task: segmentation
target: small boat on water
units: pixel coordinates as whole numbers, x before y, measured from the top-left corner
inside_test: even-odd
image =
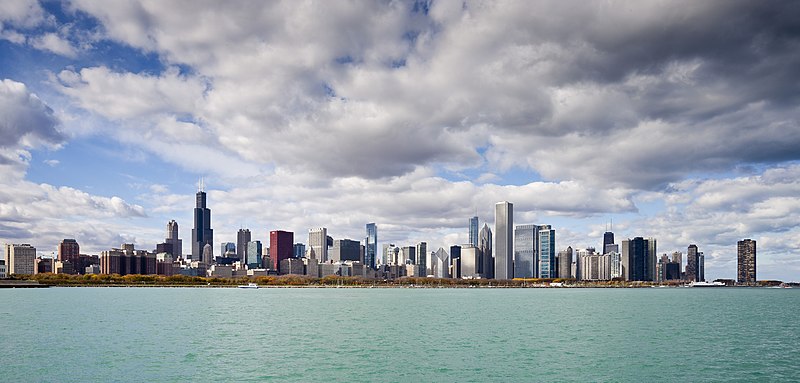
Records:
[[[239,285],[238,288],[245,289],[257,289],[259,288],[257,284],[255,283],[249,283],[246,285]]]

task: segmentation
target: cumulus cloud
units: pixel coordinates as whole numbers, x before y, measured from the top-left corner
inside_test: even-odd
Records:
[[[4,116],[0,120],[0,146],[5,148],[18,146],[29,147],[41,144],[56,145],[64,141],[64,136],[56,129],[60,123],[52,109],[39,99],[36,95],[29,92],[25,84],[4,78],[0,84],[0,115]]]
[[[54,33],[46,33],[29,40],[30,45],[37,49],[49,51],[53,53],[72,58],[76,57],[78,52],[77,50],[69,41]]]

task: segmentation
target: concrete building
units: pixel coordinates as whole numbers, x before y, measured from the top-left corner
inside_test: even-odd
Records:
[[[478,247],[468,244],[462,246],[461,250],[460,265],[460,277],[467,279],[476,279],[481,277],[478,268],[480,260],[480,250]]]
[[[514,269],[513,276],[516,278],[537,278],[539,274],[538,250],[539,238],[539,225],[528,224],[526,225],[520,225],[516,226],[514,234]]]
[[[592,252],[590,253],[580,254],[577,261],[581,263],[580,270],[581,268],[581,280],[590,281],[605,281],[611,279],[611,259],[610,255],[603,255]]]
[[[288,258],[281,261],[279,265],[279,274],[284,275],[288,274],[301,275],[305,275],[305,265],[302,258]]]
[[[572,275],[573,251],[572,247],[567,247],[565,250],[559,251],[557,258],[558,268],[558,278],[574,278],[574,275]]]
[[[440,248],[436,252],[432,254],[433,265],[432,268],[432,275],[437,278],[450,278],[450,257],[444,248]]]
[[[416,247],[414,246],[403,246],[405,247],[401,247],[400,251],[405,264],[416,264],[417,259],[416,254]]]
[[[513,279],[513,204],[506,201],[498,202],[495,206],[495,245],[493,246],[495,261],[495,266],[494,273],[496,279]]]
[[[242,263],[247,263],[248,249],[247,245],[251,240],[251,233],[249,229],[239,229],[237,233],[237,237],[236,250],[237,256]]]
[[[348,239],[338,239],[333,241],[333,248],[332,246],[330,257],[333,262],[352,261],[361,261],[361,246],[360,242]]]
[[[555,278],[557,273],[556,266],[556,247],[555,230],[549,225],[540,225],[538,235],[539,235],[538,246],[538,262],[539,278]]]
[[[177,259],[179,257],[183,257],[182,241],[179,237],[179,228],[178,223],[174,220],[170,220],[167,225],[167,236],[164,243],[170,245],[171,249],[170,253],[173,257],[173,259]]]
[[[291,232],[280,230],[270,231],[270,238],[269,251],[270,263],[269,268],[277,271],[280,275],[280,263],[285,259],[292,258],[294,250],[294,241],[293,232]],[[327,246],[325,242],[326,234],[325,229],[322,229],[322,243],[320,248],[320,242],[316,242],[317,250],[322,251],[322,255],[327,258]],[[315,240],[320,240],[317,237],[318,232],[315,236]]]
[[[309,230],[308,251],[308,257],[317,259],[320,263],[328,262],[327,229],[325,228],[317,228]]]
[[[655,272],[656,246],[655,239],[651,238],[645,239],[642,237],[634,237],[636,238],[623,240],[622,247],[622,271],[624,279],[630,281],[651,281],[655,279]]]
[[[5,244],[5,262],[7,270],[7,275],[20,275],[25,274],[32,275],[36,273],[36,267],[35,263],[36,255],[36,248],[28,244]]]
[[[64,239],[59,243],[58,252],[58,261],[67,261],[73,264],[77,264],[80,256],[80,247],[78,243],[75,239]]]
[[[756,241],[751,239],[745,239],[737,242],[737,283],[744,285],[752,285],[757,282],[756,265]]]
[[[383,247],[381,264],[388,265],[395,265],[400,264],[398,261],[399,252],[399,248],[394,244],[384,244]]]
[[[151,252],[140,250],[135,250],[133,244],[124,244],[119,248],[113,248],[109,250],[101,252],[100,261],[101,274],[117,274],[121,275],[134,274],[156,274],[156,254]]]
[[[4,279],[7,278],[7,274],[6,263],[4,259],[0,260],[0,279]]]
[[[695,244],[691,244],[688,246],[687,257],[686,273],[685,280],[691,282],[699,281],[698,248]]]

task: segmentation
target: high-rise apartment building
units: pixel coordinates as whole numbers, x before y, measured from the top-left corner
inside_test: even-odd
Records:
[[[516,278],[537,278],[539,274],[538,263],[539,225],[520,225],[516,226],[514,236],[514,269],[513,276]]]
[[[651,281],[655,279],[656,249],[655,239],[651,238],[645,239],[642,237],[634,237],[636,238],[623,240],[622,247],[622,265],[623,279],[631,281]]]
[[[756,270],[756,241],[751,239],[745,239],[737,242],[737,282],[740,284],[744,284],[748,285],[757,283]]]
[[[495,261],[495,265],[494,274],[496,279],[511,279],[514,277],[513,272],[513,204],[506,201],[498,202],[495,206],[495,245],[493,246]]]
[[[327,233],[327,228],[318,228],[309,230],[308,250],[310,255],[309,258],[317,259],[319,262],[323,263],[327,262],[328,258]]]
[[[239,229],[237,233],[236,253],[240,261],[246,263],[247,259],[248,251],[247,243],[251,242],[251,233],[249,229]]]
[[[75,265],[80,256],[80,247],[75,239],[63,239],[60,243],[58,249],[58,255],[57,259],[62,262],[67,261]]]
[[[36,273],[35,261],[36,257],[36,248],[28,244],[5,244],[5,255],[6,273],[7,275],[16,274],[20,275],[25,274],[32,275]]]
[[[479,220],[477,216],[475,216],[469,219],[469,243],[474,247],[478,247],[479,235]]]
[[[572,271],[573,255],[573,251],[572,247],[567,247],[567,249],[558,252],[558,273],[557,278],[573,278]]]
[[[375,270],[376,264],[377,248],[377,227],[375,223],[368,223],[366,226],[365,251],[365,259],[364,261],[365,265]]]
[[[211,252],[210,257],[213,261],[213,231],[211,228],[211,210],[207,207],[206,194],[203,190],[202,183],[200,189],[196,194],[196,206],[194,209],[194,227],[192,230],[192,260],[201,260],[205,262],[204,255],[205,245],[211,245]]]
[[[556,268],[555,231],[550,225],[543,225],[539,227],[538,237],[539,235],[538,246],[538,260],[539,278],[555,278],[557,272]]]
[[[485,223],[479,234],[479,243],[478,247],[480,250],[480,259],[478,272],[485,278],[490,279],[494,278],[494,270],[493,241],[493,236],[491,230],[486,223]]]
[[[276,270],[280,272],[280,262],[293,256],[294,250],[294,241],[293,232],[289,232],[280,230],[270,231],[269,255],[270,259],[271,269]],[[325,243],[326,233],[322,233],[322,239],[324,245]],[[326,251],[325,256],[327,256],[327,246],[324,247]]]
[[[691,244],[688,246],[687,257],[687,263],[685,273],[686,273],[685,277],[686,281],[690,282],[694,282],[699,280],[699,259],[698,248],[695,244]]]

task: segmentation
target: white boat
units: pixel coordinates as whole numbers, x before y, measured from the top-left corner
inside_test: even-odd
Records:
[[[701,282],[693,282],[688,285],[690,287],[725,287],[725,283],[716,281],[714,282],[707,282],[703,281]]]
[[[247,289],[257,289],[259,288],[257,284],[255,283],[249,283],[246,285],[239,285],[238,288]]]

